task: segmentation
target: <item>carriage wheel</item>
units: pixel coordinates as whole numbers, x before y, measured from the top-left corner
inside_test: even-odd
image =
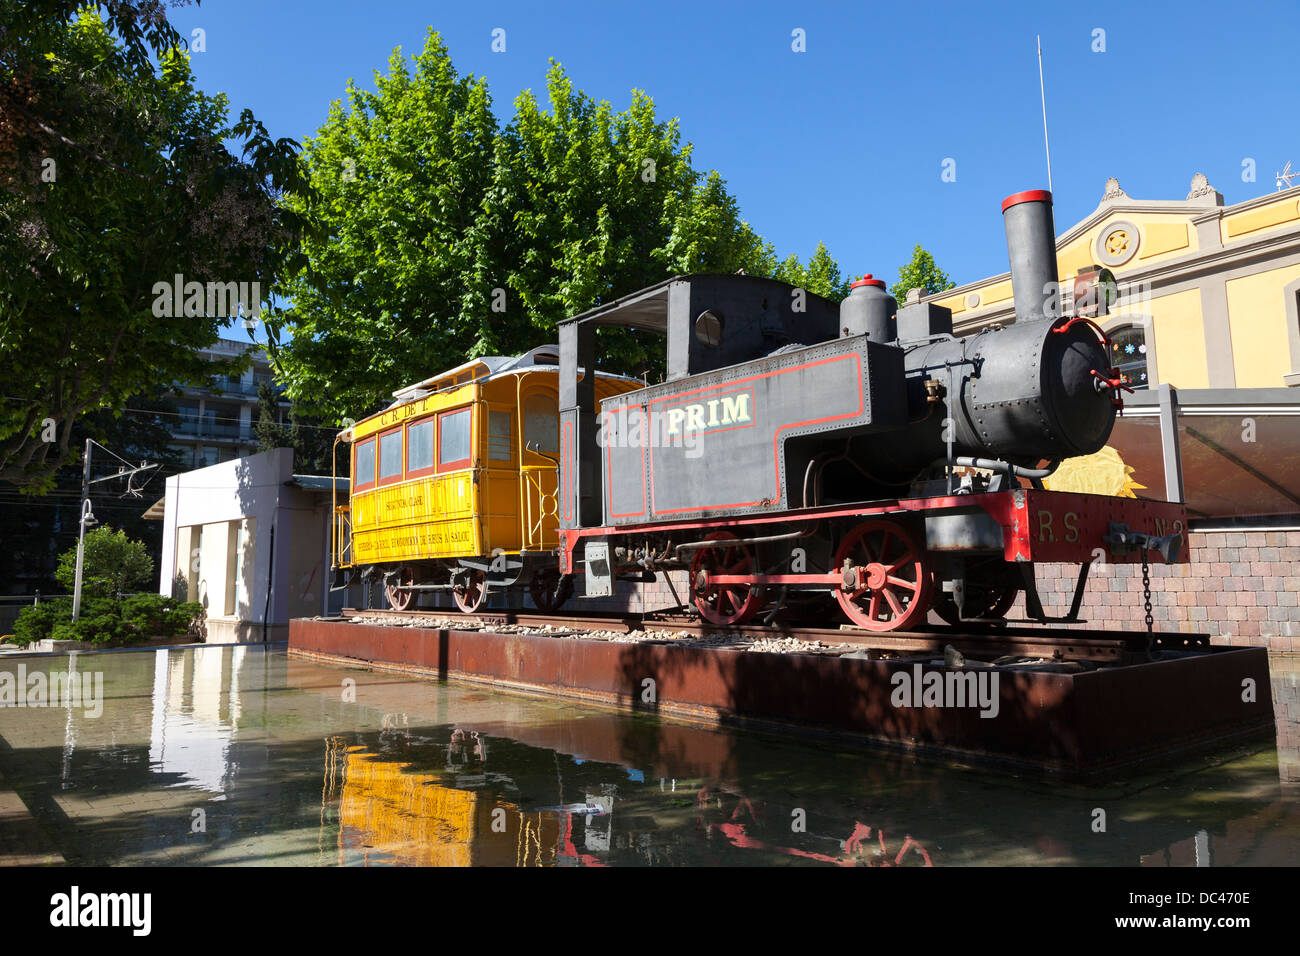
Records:
[[[754,573],[754,563],[749,550],[737,540],[735,535],[726,531],[715,531],[704,540],[720,542],[718,546],[698,549],[693,557],[690,570],[691,588],[695,605],[703,617],[713,624],[725,626],[743,623],[753,617],[763,604],[762,587],[744,584],[729,584],[701,589],[698,583],[701,573],[719,573],[745,575]]]
[[[414,569],[409,566],[404,566],[397,571],[390,583],[385,583],[385,594],[391,608],[397,611],[405,611],[410,607],[414,600],[416,592],[411,590],[398,590],[399,587],[408,587],[414,585],[415,581]]]
[[[558,610],[573,593],[572,576],[560,576],[558,569],[549,567],[536,572],[529,585],[530,595],[537,609],[545,613],[552,613]]]
[[[486,576],[485,572],[475,569],[467,569],[467,584],[455,586],[452,591],[455,602],[461,611],[465,613],[475,613],[483,604],[487,595]]]
[[[834,563],[837,569],[852,571],[853,587],[840,586],[835,594],[846,615],[856,624],[874,631],[890,631],[905,628],[924,620],[930,592],[930,576],[924,560],[924,552],[905,528],[887,520],[868,520],[851,530],[837,549]]]
[[[1006,623],[1001,620],[1011,608],[1020,592],[1020,588],[1001,586],[967,586],[965,604],[968,615],[984,619],[996,619],[997,624]],[[936,595],[932,606],[941,619],[951,626],[968,626],[975,622],[961,620],[955,601],[950,593],[944,592]],[[986,624],[992,623],[986,620]]]

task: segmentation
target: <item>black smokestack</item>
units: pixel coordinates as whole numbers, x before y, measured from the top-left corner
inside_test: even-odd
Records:
[[[1002,204],[1007,241],[1016,317],[1017,322],[1037,321],[1058,318],[1061,313],[1051,192],[1043,190],[1030,190],[1007,197]]]

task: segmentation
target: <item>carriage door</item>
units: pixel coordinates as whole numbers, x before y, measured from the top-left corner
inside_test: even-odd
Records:
[[[559,433],[558,401],[556,392],[535,390],[524,393],[521,412],[522,424],[521,482],[523,550],[548,550],[558,546],[558,525],[557,504]]]

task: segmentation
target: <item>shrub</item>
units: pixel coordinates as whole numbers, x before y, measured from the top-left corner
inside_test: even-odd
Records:
[[[153,580],[154,564],[144,544],[127,537],[126,533],[106,526],[93,529],[85,534],[82,597],[106,597],[151,586]],[[58,582],[71,591],[74,587],[77,548],[73,546],[61,555],[55,577]]]
[[[202,606],[195,602],[183,602],[159,595],[145,594],[122,599],[105,597],[84,600],[78,621],[71,621],[71,600],[64,598],[50,600],[23,609],[14,625],[14,642],[24,646],[41,639],[74,640],[103,646],[139,643],[154,637],[171,637],[194,633],[204,614]]]
[[[71,618],[71,598],[55,598],[23,608],[15,622],[13,633],[13,643],[24,647],[36,641],[52,637],[52,629],[57,621]]]

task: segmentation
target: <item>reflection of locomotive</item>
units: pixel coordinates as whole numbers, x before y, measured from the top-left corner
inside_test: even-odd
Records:
[[[538,604],[556,607],[582,573],[587,596],[610,595],[617,580],[647,581],[668,570],[689,569],[690,598],[705,618],[719,625],[741,624],[761,612],[832,594],[852,622],[877,631],[922,624],[929,607],[951,622],[1000,620],[1023,589],[1030,618],[1047,621],[1035,588],[1034,561],[1080,563],[1073,618],[1096,550],[1117,562],[1141,561],[1151,548],[1177,561],[1185,512],[1181,505],[1044,491],[1041,482],[1063,458],[1096,452],[1105,444],[1120,404],[1118,379],[1107,364],[1106,336],[1088,317],[1061,313],[1050,193],[1031,190],[1003,202],[1016,312],[1016,323],[955,338],[949,310],[923,303],[898,306],[878,281],[865,276],[839,305],[776,281],[746,276],[690,276],[671,279],[561,323],[558,370],[558,479],[543,521],[558,522],[558,569],[524,551],[499,557],[494,571],[489,547],[463,548],[460,575],[482,590],[531,580]],[[583,370],[597,366],[595,330],[610,326],[656,331],[667,338],[667,381],[648,387]],[[414,552],[372,558],[398,602],[419,586]],[[1079,279],[1074,301],[1105,311],[1105,272]],[[361,518],[354,486],[353,533]]]

